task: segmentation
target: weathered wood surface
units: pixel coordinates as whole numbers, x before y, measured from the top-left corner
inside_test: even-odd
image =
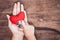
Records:
[[[25,10],[27,11],[28,19],[29,22],[34,23],[32,24],[36,27],[45,27],[52,28],[56,29],[60,31],[60,0],[19,0],[20,2],[24,4]],[[12,33],[10,31],[8,27],[8,22],[7,21],[6,14],[12,14],[13,6],[14,2],[18,1],[16,0],[0,0],[0,40],[11,40]],[[60,40],[60,35],[55,33],[56,32],[50,31],[40,30],[36,30],[35,34],[36,33],[37,40]]]

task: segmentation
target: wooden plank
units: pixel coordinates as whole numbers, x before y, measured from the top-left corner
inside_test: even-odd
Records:
[[[0,20],[0,26],[4,26],[8,25],[8,21],[6,20]]]

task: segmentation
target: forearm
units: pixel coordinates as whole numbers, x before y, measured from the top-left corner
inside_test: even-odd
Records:
[[[13,35],[12,38],[12,40],[23,40],[23,36],[18,35],[16,36]]]

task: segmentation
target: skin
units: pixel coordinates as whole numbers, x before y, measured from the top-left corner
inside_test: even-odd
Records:
[[[36,40],[34,33],[34,26],[28,24],[27,19],[26,10],[25,12],[23,4],[19,4],[21,3],[19,2],[18,2],[14,4],[13,13],[13,15],[16,15],[21,11],[25,13],[25,18],[22,22],[22,24],[23,28],[20,28],[16,25],[11,23],[10,18],[9,20],[10,16],[8,15],[7,14],[8,22],[8,26],[12,33],[13,34],[12,39],[13,40],[23,40],[24,35],[27,39],[28,40]],[[21,7],[19,6],[21,5]],[[21,10],[20,11],[20,9],[21,9]]]

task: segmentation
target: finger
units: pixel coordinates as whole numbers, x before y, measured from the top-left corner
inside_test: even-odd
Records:
[[[18,2],[17,5],[17,15],[20,11],[20,2]]]
[[[6,15],[8,19],[8,26],[11,31],[12,27],[11,29],[12,25],[9,18],[11,17],[8,15]]]
[[[26,11],[24,11],[25,17],[24,21],[25,21],[26,24],[27,22],[27,16]]]
[[[22,3],[21,5],[21,11],[23,12],[24,11],[24,7]]]
[[[16,11],[17,5],[15,2],[13,10],[13,15],[16,15]]]

